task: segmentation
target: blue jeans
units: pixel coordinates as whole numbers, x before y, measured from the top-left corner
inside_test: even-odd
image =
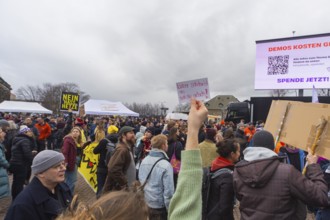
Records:
[[[326,220],[330,219],[330,208],[327,208],[323,209],[319,209],[317,212],[316,216],[316,220]]]
[[[65,183],[69,186],[70,190],[72,193],[73,195],[74,193],[74,191],[75,185],[77,181],[77,165],[75,165],[75,169],[72,171],[68,171],[68,169],[65,173]]]

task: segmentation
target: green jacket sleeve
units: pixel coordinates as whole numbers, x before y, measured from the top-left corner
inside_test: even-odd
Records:
[[[202,177],[203,173],[202,168],[202,163],[201,159],[200,150],[190,150],[186,151],[182,151],[181,165],[181,169],[179,175],[178,181],[177,188],[172,199],[170,203],[169,212],[169,216],[168,216],[170,220],[195,220],[193,219],[200,220],[202,216],[202,199],[201,195],[202,181]]]

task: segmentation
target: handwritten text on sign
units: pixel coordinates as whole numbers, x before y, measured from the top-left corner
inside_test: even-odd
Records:
[[[206,78],[201,78],[203,79],[198,79],[189,81],[179,82],[175,85],[177,85],[177,89],[179,101],[179,103],[185,103],[190,102],[191,97],[195,97],[198,100],[205,100],[210,98],[210,93],[208,83],[208,79]]]

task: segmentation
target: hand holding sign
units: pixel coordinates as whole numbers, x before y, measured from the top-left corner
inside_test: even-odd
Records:
[[[313,164],[317,163],[318,157],[317,155],[313,155],[313,153],[311,149],[309,147],[308,150],[308,154],[306,158],[307,163],[309,164]]]
[[[207,78],[201,78],[203,79],[199,79],[188,81],[180,82],[176,83],[177,91],[178,93],[179,103],[186,103],[190,102],[191,98],[194,98],[201,101],[205,100],[210,98],[210,93],[209,89],[208,80]]]

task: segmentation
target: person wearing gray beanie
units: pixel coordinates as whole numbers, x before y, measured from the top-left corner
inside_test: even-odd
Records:
[[[0,119],[0,128],[5,132],[10,126],[10,125],[7,120],[3,119]]]
[[[46,220],[55,219],[60,214],[68,208],[72,200],[72,194],[68,185],[64,183],[65,177],[66,165],[64,162],[65,159],[63,154],[52,150],[44,150],[37,154],[33,160],[31,168],[34,176],[30,183],[25,187],[23,191],[19,193],[13,201],[6,214],[5,220],[16,219],[41,219]]]
[[[37,154],[33,160],[31,168],[32,170],[32,175],[35,175],[41,173],[55,165],[65,160],[65,159],[63,154],[56,151],[50,150],[44,150]]]

